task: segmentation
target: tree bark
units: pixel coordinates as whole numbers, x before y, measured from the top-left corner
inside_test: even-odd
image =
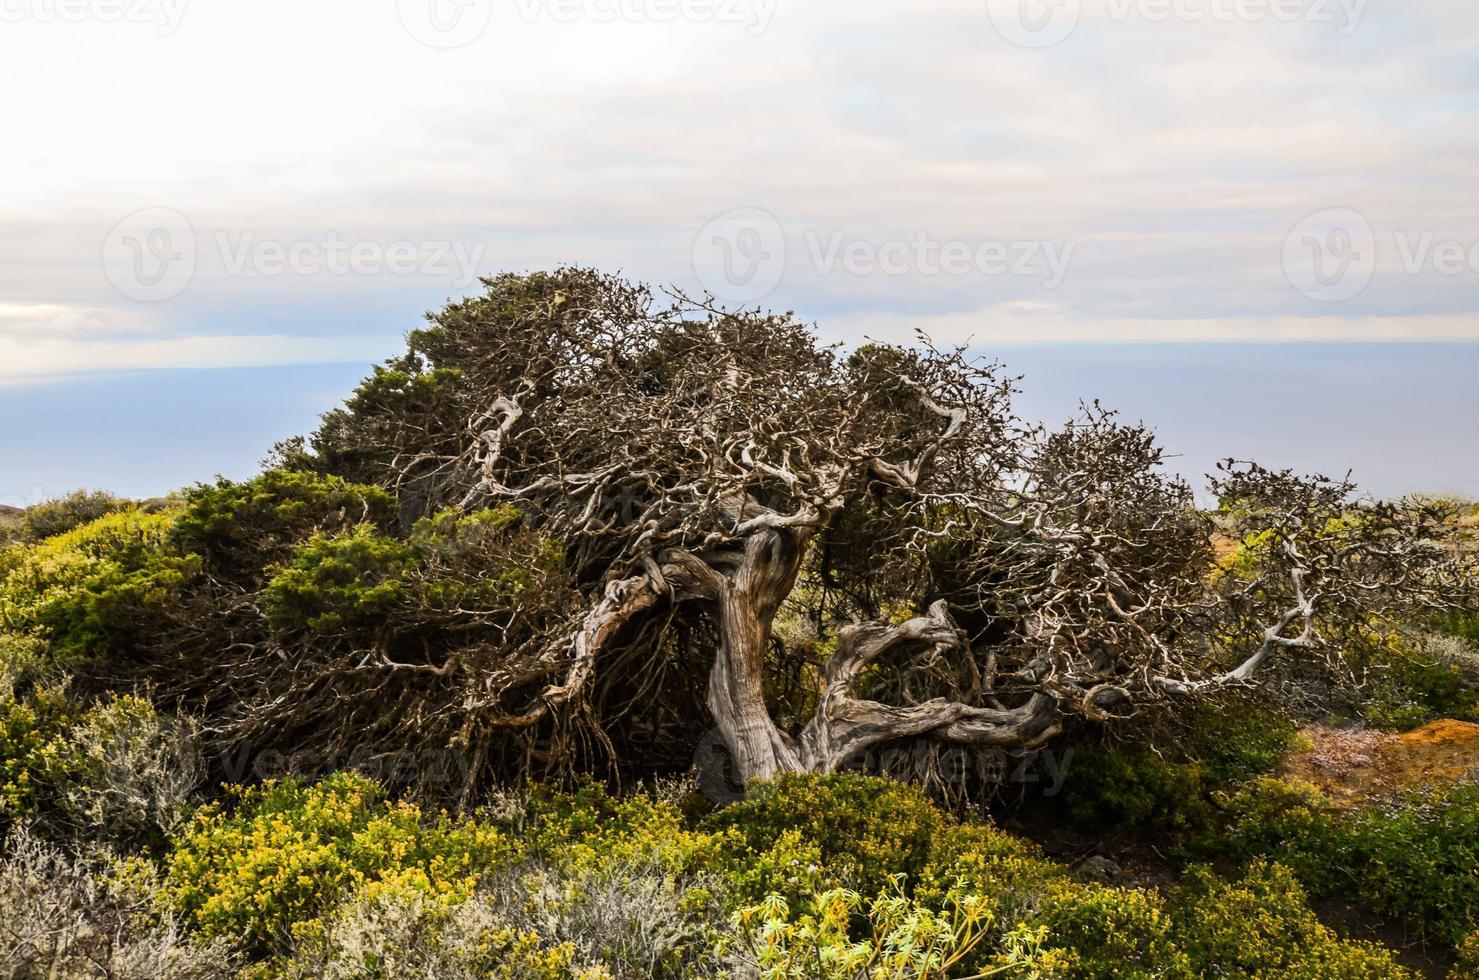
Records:
[[[776,611],[794,586],[804,550],[804,533],[790,530],[762,530],[747,540],[745,555],[733,577],[725,581],[717,598],[720,641],[710,678],[708,704],[742,783],[804,769],[792,739],[778,728],[771,717],[764,695],[765,658]]]

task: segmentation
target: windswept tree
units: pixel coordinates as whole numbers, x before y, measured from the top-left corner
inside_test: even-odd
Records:
[[[486,294],[450,305],[409,337],[409,352],[379,369],[306,445],[286,448],[285,465],[314,468],[392,491],[406,526],[431,514],[517,511],[520,532],[558,547],[562,613],[529,617],[517,643],[479,635],[483,658],[464,704],[481,732],[561,731],[578,722],[592,731],[657,710],[641,682],[673,669],[703,673],[704,701],[742,780],[792,771],[830,772],[879,743],[920,736],[969,746],[1032,747],[1050,739],[1072,715],[1103,719],[1147,702],[1251,683],[1269,662],[1318,655],[1416,610],[1450,606],[1469,584],[1466,559],[1445,542],[1448,514],[1437,502],[1360,500],[1350,483],[1229,463],[1213,481],[1220,511],[1200,511],[1189,486],[1165,473],[1152,434],[1094,406],[1058,430],[1029,425],[1012,415],[1013,380],[959,349],[871,344],[846,353],[823,345],[791,315],[726,310],[681,296],[661,303],[644,288],[584,269],[488,279]],[[426,646],[417,662],[360,656],[357,669],[410,676],[446,668],[450,651]],[[779,615],[807,620],[812,634],[800,641],[776,627]],[[601,692],[618,683],[628,692],[617,712]],[[1237,546],[1219,561],[1218,540]]]

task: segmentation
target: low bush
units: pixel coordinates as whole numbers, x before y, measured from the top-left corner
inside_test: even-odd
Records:
[[[481,876],[507,862],[517,849],[501,831],[491,825],[442,815],[431,820],[413,804],[387,802],[380,787],[363,777],[340,773],[312,786],[289,779],[238,792],[233,806],[210,805],[201,810],[168,859],[167,895],[173,907],[207,938],[236,937],[257,951],[284,951],[294,937],[322,928],[321,918],[337,904],[356,895],[371,897],[383,890],[414,889],[448,901],[470,896]]]
[[[21,821],[34,818],[39,775],[47,768],[47,749],[68,724],[72,714],[65,683],[52,663],[45,644],[34,638],[0,634],[0,835]]]
[[[201,944],[184,935],[178,922],[158,913],[153,894],[154,883],[135,868],[131,874],[117,867],[91,867],[23,833],[12,836],[0,864],[0,975],[20,979],[106,977],[115,980],[223,980],[236,976],[240,958],[224,939]]]
[[[1479,977],[1479,930],[1470,933],[1459,947],[1457,959],[1450,976],[1449,980],[1471,980],[1475,977]]]
[[[385,893],[346,904],[322,928],[299,943],[292,957],[273,965],[270,972],[286,980],[399,980],[404,977],[435,978],[439,980],[611,980],[611,974],[598,964],[577,963],[577,951],[572,944],[550,945],[535,933],[514,931],[506,922],[499,908],[480,894],[450,905],[415,891]]]
[[[1076,748],[1062,799],[1075,823],[1085,827],[1122,826],[1157,832],[1206,831],[1217,819],[1214,794],[1249,779],[1272,771],[1297,742],[1298,729],[1282,711],[1257,697],[1246,696],[1194,705],[1178,714],[1150,717],[1128,732],[1128,738],[1112,743],[1097,741]]]
[[[69,840],[106,843],[121,846],[158,845],[187,822],[192,809],[191,795],[203,779],[203,765],[188,722],[162,717],[148,701],[133,696],[111,698],[86,712],[45,746],[39,775],[50,802],[42,819],[53,835]]]
[[[26,509],[20,520],[20,536],[22,540],[34,543],[62,534],[114,512],[132,507],[132,503],[102,491],[92,491],[83,489],[53,500],[38,504]]]
[[[1311,786],[1267,778],[1227,798],[1230,822],[1226,830],[1202,843],[1202,851],[1245,859],[1264,855],[1288,867],[1315,893],[1345,896],[1373,911],[1406,922],[1418,935],[1456,945],[1479,924],[1479,783],[1468,781],[1445,788],[1422,788],[1342,812]]]
[[[756,901],[770,894],[780,894],[794,902],[820,884],[823,869],[836,882],[869,897],[888,890],[895,874],[914,879],[923,871],[950,820],[924,794],[911,787],[882,778],[845,775],[813,777],[784,776],[754,787],[746,800],[716,812],[705,825],[721,834],[724,856],[736,876],[741,895]]]
[[[1174,900],[1173,913],[1177,935],[1198,977],[1261,977],[1276,980],[1390,980],[1416,976],[1395,962],[1390,952],[1372,944],[1343,940],[1322,924],[1310,909],[1304,891],[1290,870],[1261,861],[1252,864],[1240,880],[1231,882],[1220,879],[1204,868],[1192,868]]]
[[[1020,928],[1009,933],[983,969],[968,967],[996,924],[996,915],[988,896],[953,894],[943,911],[920,905],[898,892],[881,894],[870,901],[847,889],[832,889],[816,894],[804,909],[794,909],[778,894],[735,913],[736,936],[730,958],[740,976],[834,980],[893,978],[900,980],[931,980],[961,975],[969,969],[972,976],[1052,976],[1065,960],[1041,949],[1045,930]],[[869,924],[859,938],[853,925],[860,917]]]

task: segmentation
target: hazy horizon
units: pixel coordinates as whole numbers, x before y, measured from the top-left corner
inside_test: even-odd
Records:
[[[1472,450],[1472,422],[1479,414],[1479,344],[1297,343],[1271,344],[1058,344],[1003,344],[979,353],[1024,376],[1017,410],[1026,419],[1049,422],[1070,418],[1080,400],[1095,400],[1153,428],[1172,457],[1167,464],[1200,490],[1218,460],[1230,456],[1339,477],[1349,468],[1362,489],[1380,497],[1415,492],[1454,493],[1479,500],[1479,454]],[[162,371],[101,372],[0,386],[0,418],[7,420],[0,441],[0,503],[19,507],[85,487],[136,497],[156,496],[215,477],[246,478],[279,440],[310,431],[319,415],[341,402],[370,370],[369,361],[334,364]]]

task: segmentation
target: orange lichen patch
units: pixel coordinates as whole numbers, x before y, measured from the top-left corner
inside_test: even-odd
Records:
[[[1371,731],[1339,730],[1316,726],[1304,732],[1312,746],[1308,751],[1292,755],[1285,763],[1286,774],[1311,782],[1337,802],[1351,804],[1423,784],[1442,784],[1479,774],[1479,724],[1444,719],[1401,735]]]
[[[1210,539],[1214,559],[1219,563],[1231,555],[1237,552],[1240,546],[1240,541],[1222,532],[1218,531],[1213,533]]]

